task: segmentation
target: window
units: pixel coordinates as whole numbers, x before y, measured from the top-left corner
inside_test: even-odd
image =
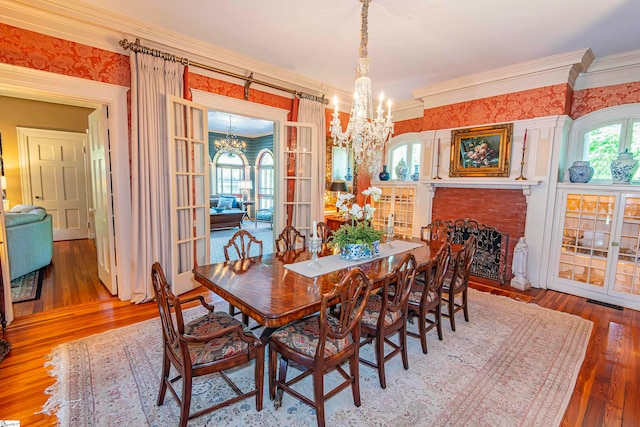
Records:
[[[259,153],[256,165],[257,175],[257,209],[267,209],[273,207],[274,187],[274,163],[273,154],[268,150],[264,150],[263,152]]]
[[[611,183],[612,178],[610,170],[610,162],[617,158],[618,154],[626,149],[633,154],[636,159],[640,160],[640,104],[628,104],[601,109],[591,113],[577,119],[572,126],[569,139],[569,146],[567,168],[575,160],[584,160],[589,161],[594,170],[592,181],[603,183]],[[637,171],[632,180],[640,180],[640,171]]]
[[[408,143],[402,143],[395,146],[391,149],[390,158],[390,169],[391,179],[398,179],[395,170],[396,165],[402,160],[406,162],[409,173],[408,172],[408,177],[415,172],[415,166],[419,166],[421,153],[421,142],[410,142]]]
[[[245,161],[243,157],[238,155],[230,155],[227,153],[222,153],[217,159],[215,164],[216,168],[216,187],[217,194],[230,194],[240,196],[241,192],[239,185],[240,181],[245,181]]]

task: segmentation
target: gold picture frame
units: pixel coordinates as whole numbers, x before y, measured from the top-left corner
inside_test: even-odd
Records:
[[[510,153],[513,131],[513,123],[499,125],[452,130],[451,142],[452,140],[449,177],[508,177],[510,173]]]

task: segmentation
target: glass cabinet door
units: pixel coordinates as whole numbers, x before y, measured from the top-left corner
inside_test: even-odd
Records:
[[[639,254],[640,250],[639,246],[640,238],[640,195],[624,195],[621,201],[623,209],[621,222],[619,240],[615,243],[618,247],[618,251],[615,264],[615,275],[610,293],[622,297],[640,300],[640,269]]]
[[[607,262],[612,241],[612,229],[613,217],[615,210],[616,196],[611,194],[593,194],[567,193],[565,204],[562,244],[558,272],[558,277],[580,283],[582,287],[588,288],[600,292],[606,292],[605,285]]]

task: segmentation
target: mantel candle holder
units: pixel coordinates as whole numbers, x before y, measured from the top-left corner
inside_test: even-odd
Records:
[[[307,265],[310,269],[319,266],[319,261],[318,254],[322,247],[322,238],[318,237],[311,237],[309,240],[309,250],[312,254],[311,259]]]
[[[437,156],[436,175],[431,179],[438,180],[443,179],[439,176],[440,162],[440,138],[438,138],[437,147]]]
[[[523,174],[523,168],[525,164],[526,141],[527,135],[527,130],[525,130],[525,133],[522,148],[522,157],[520,165],[520,175],[514,180],[527,180],[527,179]]]

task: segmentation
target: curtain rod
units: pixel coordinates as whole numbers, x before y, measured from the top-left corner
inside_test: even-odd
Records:
[[[119,41],[120,46],[125,50],[129,50],[136,52],[150,55],[170,61],[179,62],[186,66],[190,65],[210,71],[243,80],[245,81],[244,90],[244,97],[247,101],[249,94],[249,86],[254,83],[289,93],[300,98],[308,99],[326,104],[328,104],[328,100],[323,93],[322,97],[282,87],[265,81],[257,80],[253,78],[253,72],[247,77],[239,74],[213,67],[190,60],[188,58],[182,57],[155,49],[144,46],[140,43],[140,39],[137,37],[135,43],[131,43],[126,38]]]

